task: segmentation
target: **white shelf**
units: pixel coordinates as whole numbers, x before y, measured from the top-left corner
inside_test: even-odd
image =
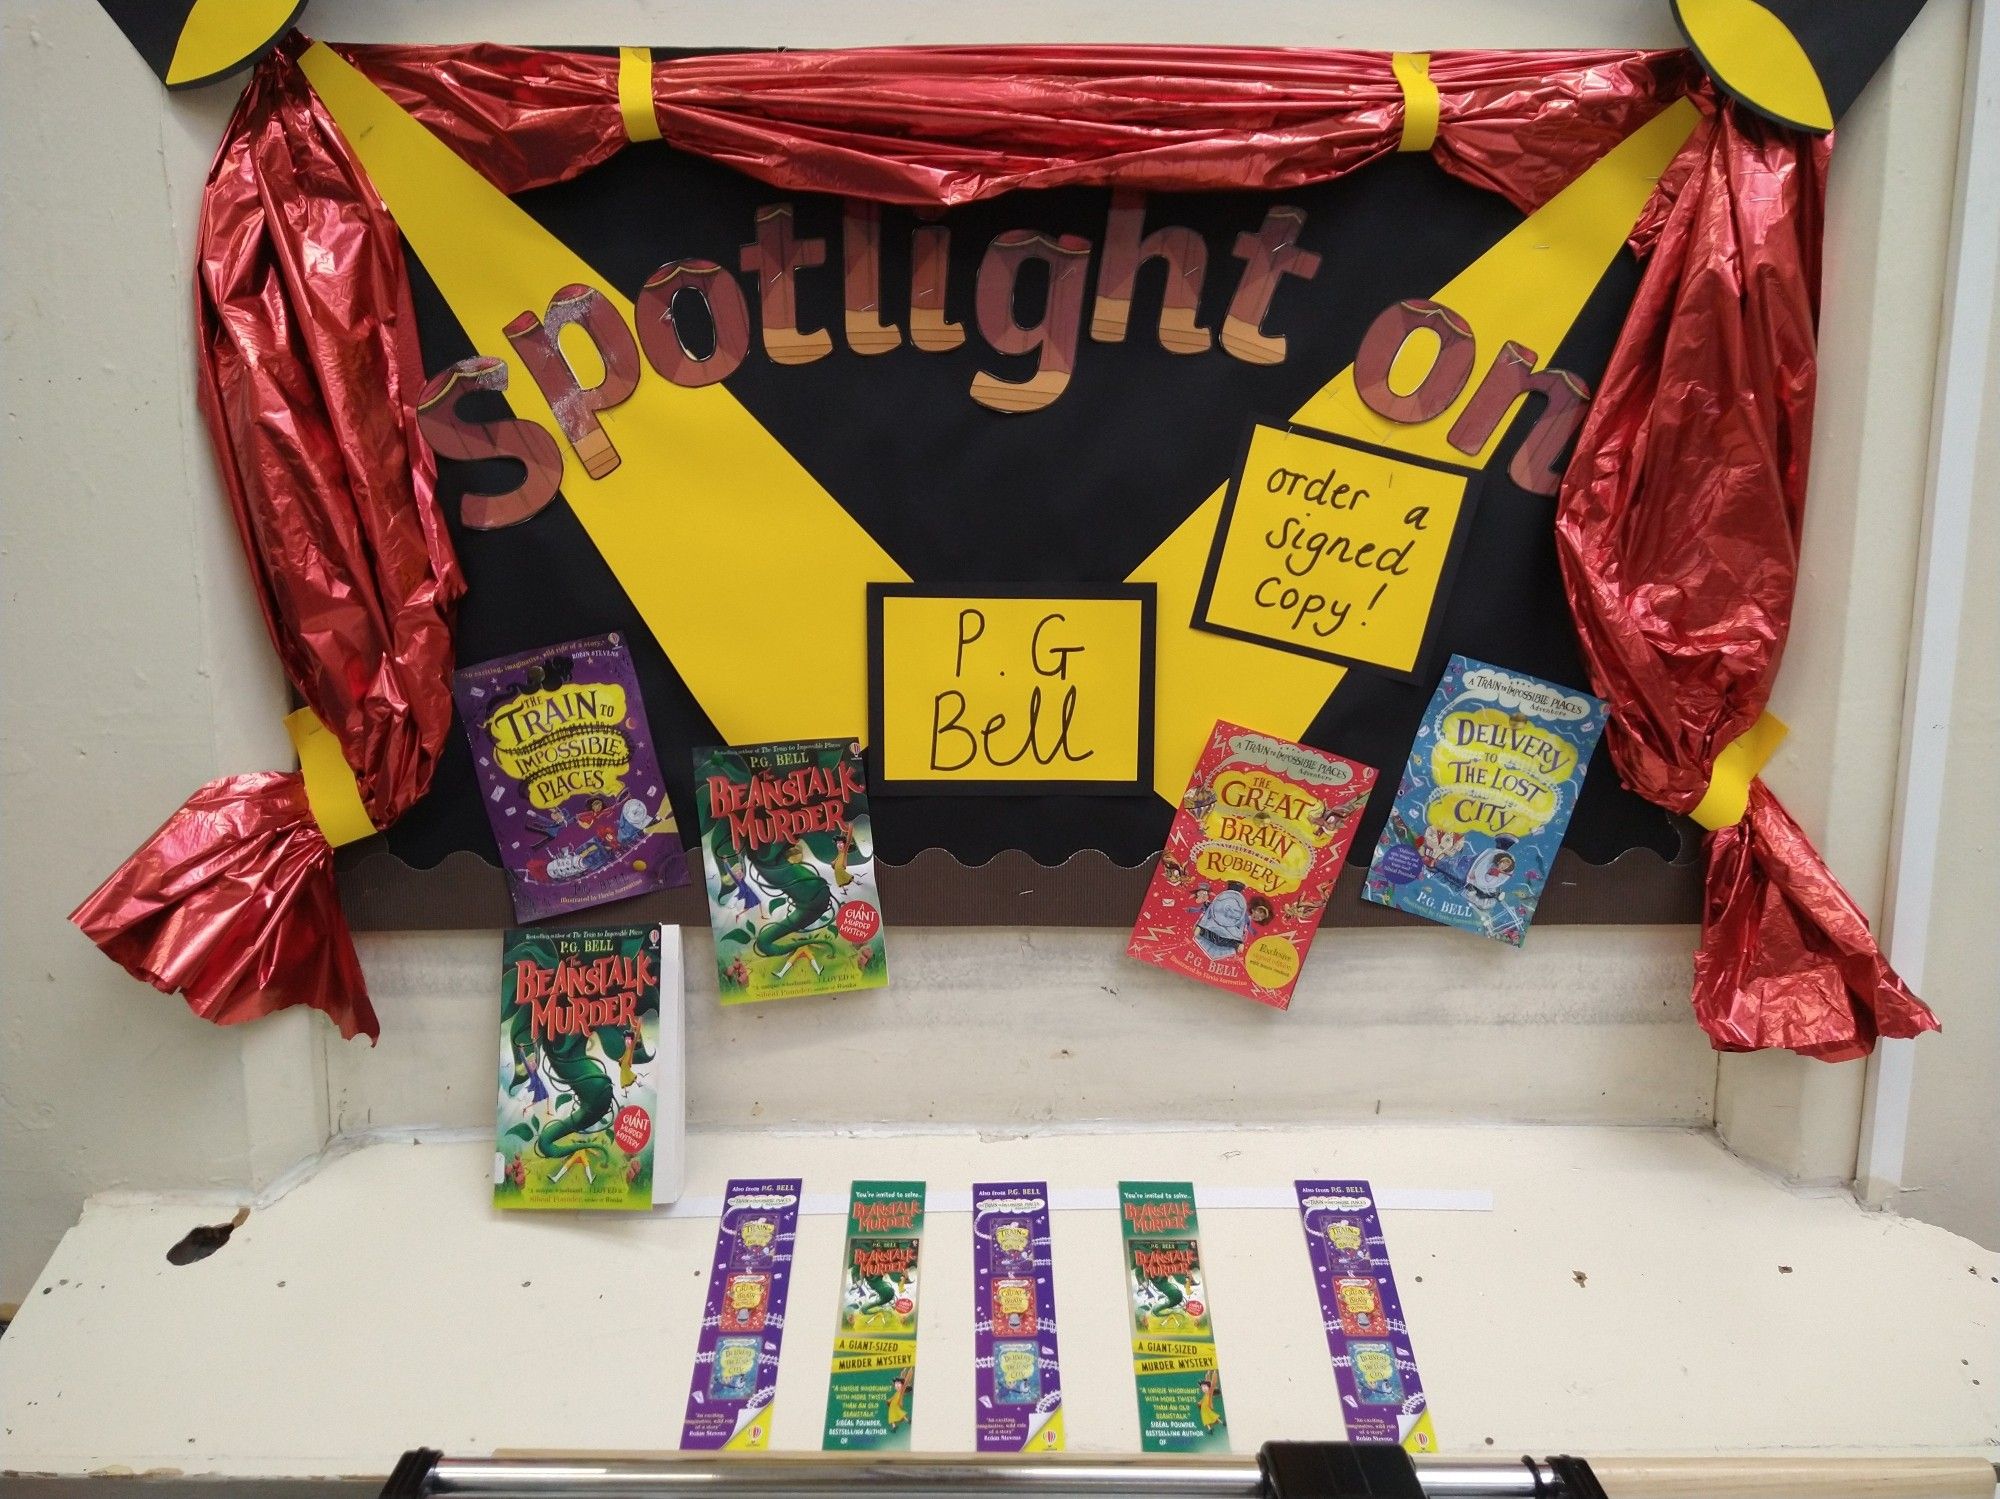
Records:
[[[689,1194],[714,1195],[729,1175],[801,1175],[809,1193],[842,1193],[853,1176],[924,1178],[941,1195],[983,1180],[1046,1178],[1057,1191],[1102,1188],[1124,1177],[1192,1179],[1217,1201],[1252,1201],[1300,1176],[1364,1175],[1385,1191],[1448,1190],[1458,1210],[1386,1210],[1384,1224],[1442,1446],[1450,1453],[1948,1452],[1992,1456],[2000,1440],[2000,1257],[1929,1225],[1860,1211],[1844,1193],[1802,1194],[1771,1183],[1701,1133],[1603,1128],[1383,1126],[1309,1130],[912,1135],[694,1131],[689,1138]],[[424,1444],[467,1456],[502,1448],[658,1450],[677,1444],[714,1227],[707,1217],[499,1215],[488,1206],[490,1143],[402,1136],[339,1151],[262,1207],[209,1259],[175,1268],[164,1254],[192,1226],[229,1216],[215,1200],[129,1196],[95,1200],[63,1242],[0,1347],[0,1467],[15,1472],[170,1469],[189,1474],[296,1476],[381,1474],[403,1449]],[[1333,1386],[1298,1220],[1289,1207],[1207,1207],[1201,1223],[1236,1451],[1275,1437],[1337,1436]],[[1130,1452],[1137,1443],[1115,1212],[1059,1209],[1053,1227],[1068,1429],[1073,1451]],[[970,1222],[944,1211],[928,1223],[915,1444],[922,1451],[970,1448]],[[817,1448],[836,1298],[841,1219],[803,1216],[775,1423],[778,1449]]]

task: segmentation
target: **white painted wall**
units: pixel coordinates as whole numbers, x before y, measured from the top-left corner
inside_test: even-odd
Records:
[[[1986,399],[1977,450],[1972,536],[1945,775],[1946,836],[1938,848],[1933,883],[1932,935],[1927,956],[1926,996],[1945,1021],[1944,1045],[1919,1045],[1899,1211],[1955,1230],[1990,1248],[2000,1248],[2000,1014],[2000,922],[1994,921],[1994,859],[2000,855],[2000,822],[1993,801],[1996,772],[2000,772],[2000,675],[1994,652],[2000,641],[2000,323],[1987,348]]]
[[[191,394],[189,260],[201,179],[235,90],[167,98],[91,0],[14,0],[0,20],[0,308],[9,419],[0,525],[7,653],[0,783],[7,988],[0,995],[0,1301],[18,1296],[86,1193],[113,1185],[245,1187],[267,1180],[338,1124],[482,1120],[494,939],[370,936],[361,944],[386,1027],[380,1049],[342,1045],[301,1016],[219,1033],[118,972],[62,921],[65,912],[202,778],[284,763],[281,686],[227,524]],[[717,1124],[947,1117],[1002,1128],[1049,1117],[1288,1121],[1367,1114],[1700,1123],[1716,1109],[1714,1060],[1685,1014],[1690,930],[1544,929],[1517,955],[1448,934],[1331,933],[1289,1018],[1191,992],[1122,961],[1102,935],[899,933],[897,990],[879,999],[720,1014],[697,989],[690,1018],[692,1111]],[[1945,201],[1925,149],[1948,155],[1950,103],[1924,77],[1923,59],[1952,59],[1964,0],[1934,0],[1889,84],[1863,103],[1843,144],[1830,235],[1828,362],[1804,593],[1779,708],[1799,729],[1773,779],[1866,906],[1879,899],[1894,756],[1870,714],[1898,690],[1923,454],[1898,446],[1904,421],[1922,431],[1943,247],[1934,230]],[[1395,6],[1298,0],[1232,10],[1190,0],[849,7],[755,0],[725,8],[608,0],[496,7],[473,0],[313,0],[315,34],[358,40],[837,45],[964,41],[1120,40],[1402,47],[1672,45],[1660,0],[1408,0]],[[1799,1174],[1832,1174],[1853,1143],[1853,1085],[1839,1072],[1778,1062],[1756,1088],[1734,1087],[1726,1122],[1763,1157]],[[854,1072],[893,1056],[914,1086],[859,1102]],[[1137,1071],[1163,1052],[1174,1058],[1163,1086]]]
[[[1842,124],[1829,185],[1819,393],[1794,629],[1771,706],[1793,731],[1766,771],[1767,780],[1871,919],[1882,912],[1898,762],[1905,663],[1922,520],[1932,397],[1952,202],[1967,5],[1934,0]],[[1831,1066],[1780,1052],[1724,1057],[1719,1072],[1717,1123],[1732,1147],[1792,1178],[1820,1182],[1846,1181],[1853,1173],[1866,1063]]]
[[[0,334],[7,408],[0,546],[6,664],[0,736],[0,949],[7,957],[0,1024],[0,1301],[18,1297],[89,1191],[120,1183],[242,1184],[253,1175],[250,1097],[262,1084],[239,1034],[220,1033],[115,970],[63,918],[197,783],[223,769],[279,764],[279,672],[254,612],[193,410],[189,276],[196,191],[231,102],[229,90],[168,105],[156,80],[93,4],[73,3],[6,7],[0,18]],[[311,1034],[294,1023],[258,1046]]]
[[[721,1009],[708,933],[687,933],[690,1121],[711,1126],[965,1123],[993,1129],[1100,1120],[1213,1124],[1464,1117],[1496,1120],[1708,1124],[1716,1063],[1686,1014],[1690,934],[1683,928],[1547,928],[1534,933],[1524,956],[1467,935],[1329,930],[1315,949],[1289,1014],[1230,1000],[1123,957],[1119,933],[901,930],[891,936],[892,988],[876,994]],[[365,935],[361,951],[385,1027],[381,1046],[332,1048],[326,1074],[335,1128],[349,1130],[409,1121],[490,1126],[497,934]]]

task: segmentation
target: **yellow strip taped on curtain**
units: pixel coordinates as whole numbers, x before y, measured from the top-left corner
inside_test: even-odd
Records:
[[[285,718],[285,726],[299,758],[310,809],[329,844],[336,847],[372,836],[376,830],[360,795],[356,779],[338,740],[309,706],[299,708]]]
[[[628,141],[637,142],[662,139],[662,135],[653,102],[651,50],[644,47],[620,47],[618,82],[619,105]]]
[[[1392,67],[1403,92],[1405,111],[1402,135],[1398,149],[1402,152],[1423,152],[1431,149],[1437,134],[1441,109],[1439,92],[1429,73],[1429,53],[1392,53]]]
[[[1689,815],[1701,826],[1710,831],[1737,824],[1746,813],[1749,786],[1788,734],[1788,727],[1768,710],[1715,758],[1707,791]]]

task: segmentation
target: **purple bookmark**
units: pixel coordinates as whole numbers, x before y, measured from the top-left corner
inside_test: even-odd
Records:
[[[1295,1185],[1348,1438],[1356,1442],[1398,1443],[1413,1453],[1435,1453],[1437,1443],[1369,1183],[1359,1180],[1298,1180]]]
[[[975,1371],[977,1448],[978,1452],[1061,1452],[1065,1445],[1046,1183],[975,1184],[972,1190],[975,1269]]]
[[[802,1184],[799,1179],[730,1180],[724,1193],[707,1299],[681,1439],[682,1449],[761,1450],[769,1446],[776,1383]]]

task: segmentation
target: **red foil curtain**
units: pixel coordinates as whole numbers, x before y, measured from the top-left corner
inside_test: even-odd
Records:
[[[1701,800],[1717,755],[1763,714],[1789,629],[1806,489],[1814,391],[1824,181],[1831,144],[1783,130],[1735,109],[1708,107],[1705,123],[1676,163],[1677,182],[1636,297],[1578,443],[1558,501],[1557,542],[1568,594],[1597,689],[1614,704],[1608,747],[1627,785],[1659,804],[1686,813]],[[1867,1055],[1877,1036],[1912,1037],[1938,1024],[1883,960],[1862,915],[1761,779],[1741,823],[1709,833],[1704,919],[1693,1000],[1698,1018],[1719,1049],[1786,1048],[1833,1061]]]
[[[296,36],[261,65],[217,157],[200,236],[203,398],[274,641],[293,684],[339,738],[378,827],[422,796],[449,720],[450,608],[461,586],[431,494],[429,459],[412,426],[418,361],[396,233],[301,75]],[[1398,148],[1403,97],[1386,54],[1108,46],[853,50],[688,57],[655,64],[652,97],[663,139],[779,186],[916,205],[960,203],[1024,187],[1113,184],[1142,189],[1282,188],[1344,175]],[[79,925],[127,967],[222,1023],[305,1002],[329,1012],[347,1035],[376,1028],[332,886],[330,851],[305,808],[296,776],[237,777],[206,787],[75,914]],[[1679,570],[1660,586],[1734,599],[1744,567],[1764,578],[1743,626],[1769,635],[1763,655],[1721,651],[1742,701],[1696,733],[1666,732],[1668,775],[1637,774],[1621,741],[1618,764],[1644,793],[1681,810],[1698,799],[1711,755],[1763,703],[1789,611],[1803,454],[1795,452],[1687,448],[1683,463],[1574,484],[1564,493],[1565,566],[1598,681],[1635,743],[1653,743],[1681,686],[1635,668],[1644,650],[1606,651],[1655,563]],[[1771,256],[1761,271],[1806,317],[1776,332],[1717,294],[1702,339],[1679,338],[1688,395],[1766,391],[1769,377],[1798,422],[1810,407],[1820,154],[1776,133],[1763,147],[1780,169],[1810,158],[1811,200],[1738,201],[1741,136],[1729,113],[1709,113],[1633,238],[1659,250],[1626,336],[1572,473],[1598,474],[1607,448],[1640,440],[1671,411],[1671,391],[1643,392],[1646,326],[1677,311],[1679,287],[1733,274],[1718,258],[1741,247],[1691,226],[1743,212],[1795,253]],[[1431,154],[1443,169],[1532,211],[1644,120],[1700,84],[1685,53],[1435,53],[1441,120]],[[626,145],[614,56],[475,46],[343,48],[342,55],[508,193],[576,176]],[[1698,1002],[1718,1044],[1796,1045],[1796,1024],[1756,1031],[1754,1017],[1825,985],[1824,940],[1868,946],[1865,926],[1829,879],[1782,886],[1803,944],[1789,954],[1721,918],[1705,930],[1703,984],[1730,990],[1739,1030],[1719,1031]],[[1740,532],[1708,528],[1699,546],[1623,548],[1694,495]],[[1773,892],[1769,831],[1731,885]],[[1711,905],[1726,858],[1723,833],[1712,848]],[[1704,379],[1700,341],[1709,345],[1727,380]],[[1786,507],[1776,531],[1762,503],[1770,492]],[[1783,813],[1753,797],[1757,827]],[[1598,524],[1577,496],[1619,513]],[[1664,632],[1644,648],[1674,654]]]
[[[424,793],[451,721],[452,608],[464,587],[432,490],[434,464],[415,427],[415,398],[424,377],[396,227],[289,58],[259,66],[210,171],[198,233],[198,392],[265,620],[291,686],[339,738],[372,821],[386,827]],[[379,1030],[338,898],[330,846],[313,817],[298,773],[226,776],[201,788],[71,916],[78,926],[126,969],[223,1025],[304,1003],[328,1013],[346,1038]]]

